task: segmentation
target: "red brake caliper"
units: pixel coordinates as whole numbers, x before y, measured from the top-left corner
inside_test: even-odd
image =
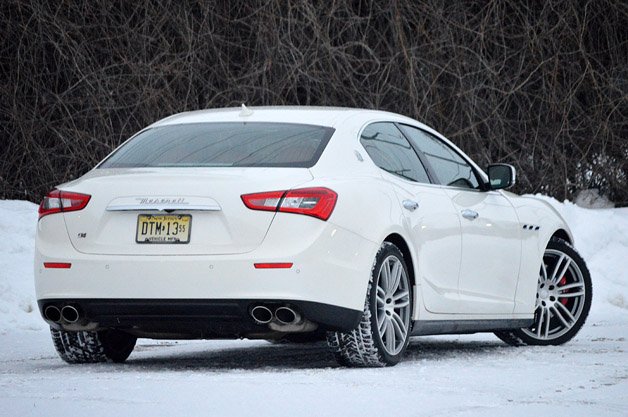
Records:
[[[562,277],[558,284],[560,286],[564,286],[566,283],[566,277]],[[566,298],[559,298],[559,300],[563,305],[567,305],[568,301],[568,299]],[[570,290],[566,291],[569,292],[569,291]]]

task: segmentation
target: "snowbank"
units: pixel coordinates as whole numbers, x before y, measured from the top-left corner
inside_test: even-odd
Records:
[[[33,268],[34,242],[37,219],[37,205],[26,201],[0,200],[0,332],[4,333],[10,329],[33,330],[48,329],[39,314],[34,293]]]
[[[628,270],[626,266],[628,258],[628,208],[614,209],[583,209],[569,202],[561,203],[545,196],[536,196],[546,200],[560,211],[570,225],[576,241],[576,247],[586,260],[593,278],[594,298],[591,316],[598,320],[626,314],[628,310]],[[43,330],[47,328],[39,315],[34,294],[33,271],[33,248],[37,216],[37,205],[23,201],[0,200],[0,332],[4,333],[11,329],[32,330]]]
[[[570,227],[574,236],[576,248],[586,261],[593,280],[593,301],[591,316],[595,318],[603,318],[608,315],[623,314],[628,313],[628,208],[602,209],[584,209],[568,201],[561,203],[554,199],[545,196],[537,195],[536,197],[547,201],[558,210],[565,219]]]

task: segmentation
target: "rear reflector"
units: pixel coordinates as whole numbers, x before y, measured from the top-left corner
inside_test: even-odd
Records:
[[[323,187],[315,187],[282,191],[276,191],[242,195],[241,197],[245,205],[252,210],[275,211],[307,215],[318,218],[325,221],[331,216],[337,200],[337,194],[333,190]]]
[[[71,268],[71,263],[50,262],[49,262],[44,262],[44,267],[50,269],[67,269]]]
[[[288,269],[292,267],[294,263],[255,263],[254,266],[257,269]]]

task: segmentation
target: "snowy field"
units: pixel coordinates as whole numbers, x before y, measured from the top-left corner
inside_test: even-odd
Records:
[[[197,341],[163,342],[141,340],[126,364],[67,365],[57,357],[46,327],[37,310],[34,296],[32,266],[33,244],[37,216],[35,204],[18,201],[0,201],[0,416],[296,416],[511,416],[628,416],[628,237],[628,209],[589,210],[551,200],[566,218],[574,233],[577,247],[588,263],[593,279],[593,306],[588,321],[576,339],[564,346],[511,348],[489,334],[442,337],[420,337],[412,340],[404,361],[396,367],[381,369],[345,369],[337,366],[323,345],[274,345],[260,341]]]

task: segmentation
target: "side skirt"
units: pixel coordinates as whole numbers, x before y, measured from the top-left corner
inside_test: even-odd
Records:
[[[535,319],[532,318],[528,319],[500,319],[478,320],[444,320],[414,321],[411,336],[448,334],[465,334],[481,332],[491,332],[501,330],[527,328],[533,325]]]

